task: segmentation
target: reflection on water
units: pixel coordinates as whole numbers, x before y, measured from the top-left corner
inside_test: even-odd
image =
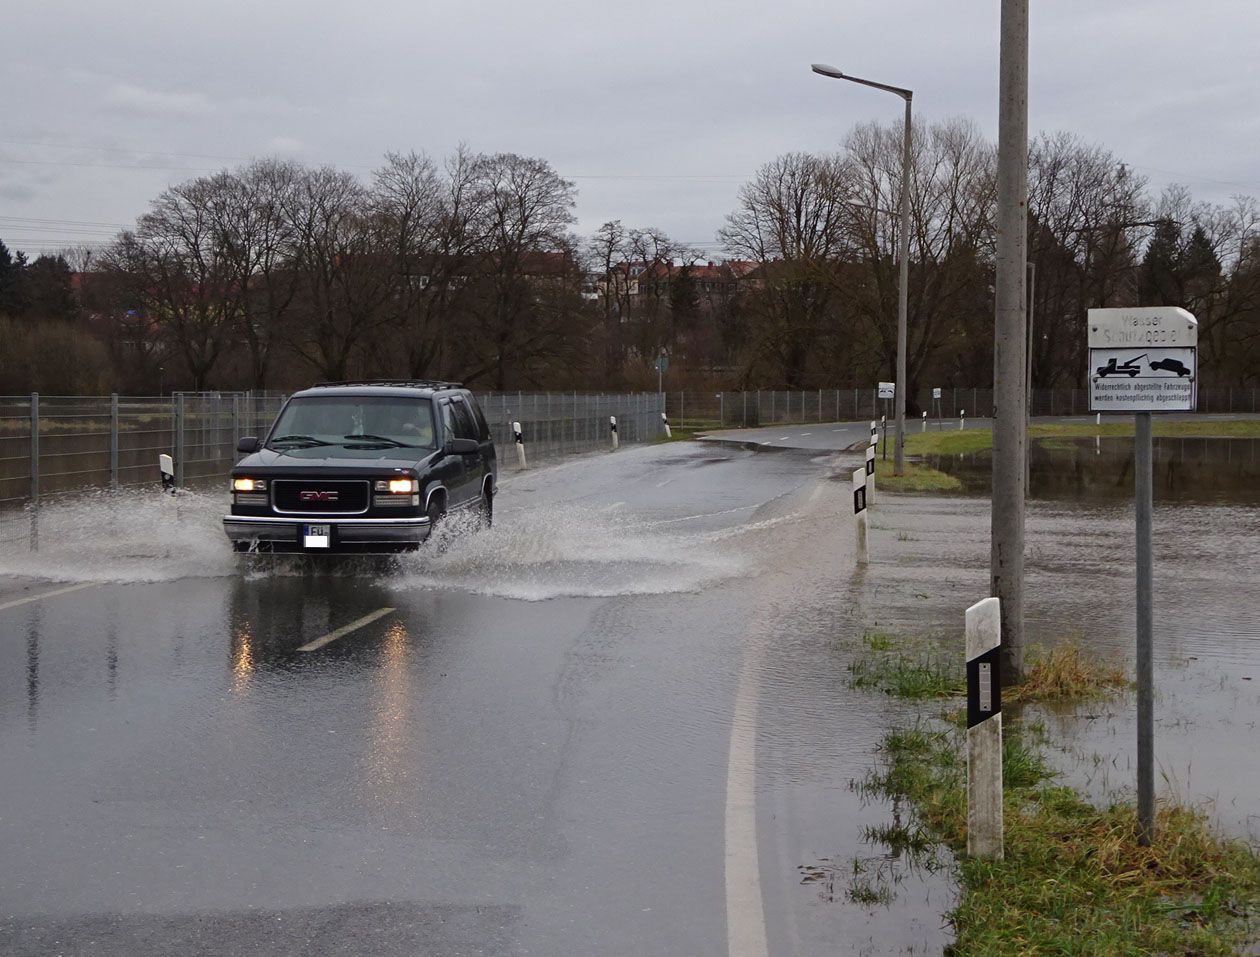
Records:
[[[1157,500],[1182,503],[1260,504],[1260,439],[1180,438],[1154,438],[1154,493]],[[1133,439],[1109,437],[1078,439],[1038,439],[1030,444],[1030,497],[1056,500],[1131,500],[1133,493]],[[989,451],[970,455],[929,456],[929,465],[958,478],[969,494],[989,494],[992,460]]]
[[[231,648],[231,687],[233,692],[240,692],[245,688],[254,669],[254,659],[251,634],[249,624],[241,624],[234,630]]]

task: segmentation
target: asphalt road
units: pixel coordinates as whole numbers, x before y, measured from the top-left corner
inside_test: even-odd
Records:
[[[851,553],[848,482],[831,480],[835,456],[677,443],[591,456],[515,478],[503,488],[493,529],[395,563],[239,562],[218,531],[221,496],[96,498],[43,511],[37,553],[0,553],[0,954],[730,955],[884,953],[941,947],[943,901],[927,886],[920,912],[849,905],[842,890],[865,825],[883,822],[887,810],[855,792],[892,707],[848,687],[844,646],[857,628],[852,610],[862,583]]]

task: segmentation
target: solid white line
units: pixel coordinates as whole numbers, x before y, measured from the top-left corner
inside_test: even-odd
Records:
[[[800,437],[805,437],[813,434],[811,433],[802,433],[801,432]]]
[[[298,651],[306,652],[316,650],[365,626],[394,611],[394,607],[384,607],[308,643],[299,647]]]
[[[725,815],[725,868],[728,957],[768,957],[763,898],[760,884],[756,829],[756,728],[758,708],[758,693],[754,656],[750,653],[745,659],[736,696],[730,737]]]
[[[99,587],[100,582],[87,582],[55,589],[35,595],[10,601],[6,603],[0,604],[0,611],[2,611],[30,603],[92,587]]]

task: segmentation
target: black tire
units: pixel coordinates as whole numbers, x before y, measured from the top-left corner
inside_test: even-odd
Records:
[[[477,511],[478,523],[478,527],[487,529],[492,527],[493,523],[493,493],[487,488],[483,487],[481,496]]]
[[[446,513],[444,501],[440,495],[436,494],[430,497],[426,510],[426,514],[430,522],[431,532],[436,529],[444,517]]]

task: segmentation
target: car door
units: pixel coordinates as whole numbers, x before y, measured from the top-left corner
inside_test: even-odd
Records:
[[[453,453],[451,449],[452,440],[456,437],[456,422],[450,400],[445,398],[437,402],[439,436],[440,460],[435,472],[445,489],[448,510],[463,505],[466,499],[467,478],[464,474],[464,457]]]
[[[472,504],[476,502],[480,494],[482,480],[485,472],[484,464],[480,449],[480,429],[468,404],[462,396],[455,395],[451,399],[450,406],[453,420],[454,434],[457,438],[469,439],[479,444],[473,451],[461,454],[462,466],[462,483],[460,499],[462,504]]]

